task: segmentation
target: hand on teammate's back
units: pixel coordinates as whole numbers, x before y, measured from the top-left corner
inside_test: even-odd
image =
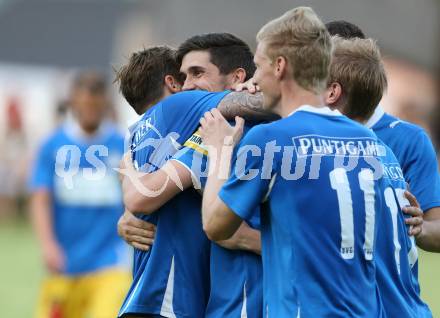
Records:
[[[411,206],[404,207],[402,211],[411,217],[405,220],[405,223],[410,226],[409,235],[416,237],[421,234],[423,227],[423,213],[417,200],[415,196],[408,191],[405,191],[405,196],[408,200]]]
[[[119,236],[125,240],[128,244],[140,250],[148,251],[152,245],[154,241],[155,233],[156,229],[155,225],[148,222],[142,220],[133,215],[130,211],[126,210],[120,218],[118,222],[118,232]]]

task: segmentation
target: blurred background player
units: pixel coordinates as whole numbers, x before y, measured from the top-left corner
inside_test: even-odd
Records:
[[[0,149],[6,150],[0,152],[0,180],[9,180],[0,184],[0,223],[3,218],[18,214],[23,207],[25,190],[26,178],[28,167],[29,153],[28,149],[29,145],[24,129],[23,108],[22,102],[18,95],[8,97],[5,109],[6,113],[5,134],[0,136]]]
[[[117,235],[116,226],[118,218],[123,210],[120,184],[116,173],[112,168],[116,168],[123,153],[123,138],[110,121],[107,120],[108,111],[107,90],[105,79],[99,74],[92,72],[82,72],[74,80],[69,104],[72,116],[63,123],[40,147],[29,182],[31,193],[31,214],[35,232],[40,244],[44,263],[49,274],[42,286],[36,314],[36,318],[69,317],[82,318],[115,317],[129,284],[128,261],[128,251],[124,243]]]

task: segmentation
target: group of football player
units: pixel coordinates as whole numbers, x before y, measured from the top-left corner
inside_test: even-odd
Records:
[[[155,47],[133,54],[127,64],[118,71],[121,93],[142,118],[131,129],[130,151],[121,164],[123,192],[126,210],[119,222],[119,232],[135,249],[132,285],[120,312],[120,316],[210,317],[431,317],[430,309],[421,299],[417,275],[417,246],[430,251],[439,251],[440,184],[436,158],[431,142],[422,129],[387,114],[378,105],[387,86],[387,79],[379,50],[374,40],[367,38],[357,26],[341,20],[324,25],[311,8],[298,7],[265,24],[257,34],[257,49],[254,57],[246,44],[231,34],[203,34],[187,39],[175,52],[165,47]]]
[[[432,317],[432,313],[420,296],[417,247],[433,252],[440,252],[440,180],[436,156],[430,139],[421,128],[385,113],[379,104],[387,87],[387,79],[381,55],[375,40],[366,37],[360,28],[346,21],[335,21],[324,24],[310,7],[298,7],[267,23],[258,31],[255,56],[244,41],[229,33],[198,34],[186,40],[175,50],[165,46],[152,47],[133,53],[126,64],[116,71],[116,79],[121,93],[140,118],[131,128],[119,169],[125,211],[118,221],[118,232],[133,248],[133,281],[119,312],[119,317],[232,317]]]

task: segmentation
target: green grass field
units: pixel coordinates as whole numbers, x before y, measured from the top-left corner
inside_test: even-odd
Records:
[[[34,307],[39,284],[44,274],[40,261],[38,247],[37,243],[29,226],[26,222],[20,221],[9,221],[0,223],[0,249],[1,253],[0,272],[0,299],[1,317],[16,318],[28,318],[32,317]],[[440,292],[440,255],[420,252],[420,277],[422,289],[422,295],[425,301],[430,305],[435,317],[440,317],[440,304],[439,300]]]

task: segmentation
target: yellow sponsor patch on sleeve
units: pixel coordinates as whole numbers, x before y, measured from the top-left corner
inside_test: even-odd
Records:
[[[208,155],[208,151],[207,150],[204,146],[202,142],[202,139],[200,135],[198,130],[184,143],[184,147],[187,147],[193,149],[198,152],[206,156]]]

